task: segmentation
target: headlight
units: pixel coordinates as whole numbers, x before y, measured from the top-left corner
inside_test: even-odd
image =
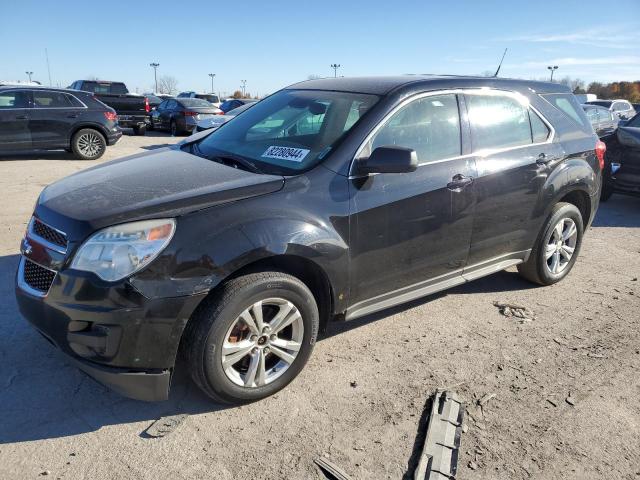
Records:
[[[104,280],[109,281],[116,281],[131,275],[147,265],[160,254],[170,241],[175,231],[175,219],[162,219],[156,220],[142,221],[119,225],[100,230],[83,243],[74,258],[70,268],[94,273]]]

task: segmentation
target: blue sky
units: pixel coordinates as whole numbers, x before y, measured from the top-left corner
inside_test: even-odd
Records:
[[[416,73],[478,74],[495,68],[505,47],[509,48],[500,76],[528,78],[547,78],[547,64],[559,65],[557,76],[579,77],[586,81],[640,80],[640,0],[614,0],[608,3],[592,0],[522,0],[390,1],[266,1],[222,2],[191,0],[182,2],[160,0],[129,2],[115,0],[110,2],[23,0],[4,5],[0,26],[0,42],[4,53],[0,68],[0,80],[26,79],[25,70],[34,71],[33,78],[48,83],[45,54],[48,49],[53,84],[63,86],[88,76],[125,81],[131,90],[147,91],[153,88],[153,72],[149,62],[159,62],[158,74],[175,76],[179,90],[210,90],[209,73],[216,73],[214,89],[229,94],[246,78],[248,92],[263,95],[312,75],[332,76],[331,63],[342,64],[338,74],[347,76]]]

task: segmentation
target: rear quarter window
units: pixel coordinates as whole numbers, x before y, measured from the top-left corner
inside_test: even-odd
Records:
[[[568,117],[585,131],[590,132],[592,128],[590,123],[581,107],[578,103],[574,95],[569,93],[565,94],[551,94],[541,95],[544,99]]]

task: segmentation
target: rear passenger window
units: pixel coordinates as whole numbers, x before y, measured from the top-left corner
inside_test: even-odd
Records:
[[[468,95],[466,98],[467,102],[468,114],[473,136],[473,145],[474,151],[489,149],[497,149],[532,144],[532,127],[529,120],[528,109],[515,98],[499,95]]]
[[[531,131],[532,135],[533,143],[540,143],[544,142],[548,139],[551,132],[549,128],[534,110],[529,109],[529,113],[531,124]]]
[[[35,108],[67,108],[72,106],[69,95],[59,92],[33,91],[33,100]]]
[[[592,130],[589,122],[573,94],[549,94],[541,96],[555,107],[588,131]]]
[[[461,142],[460,123],[457,98],[452,94],[423,97],[413,101],[396,112],[376,133],[368,145],[368,151],[365,155],[369,154],[377,147],[394,145],[413,149],[417,152],[418,161],[423,163],[461,155]]]
[[[78,99],[74,96],[73,95],[65,94],[65,95],[72,106],[78,108],[82,108],[86,106]]]

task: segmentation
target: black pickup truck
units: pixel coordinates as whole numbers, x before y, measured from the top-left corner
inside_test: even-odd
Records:
[[[150,122],[150,106],[147,98],[140,95],[130,94],[125,84],[121,82],[102,81],[94,80],[79,80],[72,83],[69,88],[93,93],[97,99],[115,110],[118,116],[118,122],[120,127],[128,127],[133,128],[135,135],[145,135],[147,126]]]

